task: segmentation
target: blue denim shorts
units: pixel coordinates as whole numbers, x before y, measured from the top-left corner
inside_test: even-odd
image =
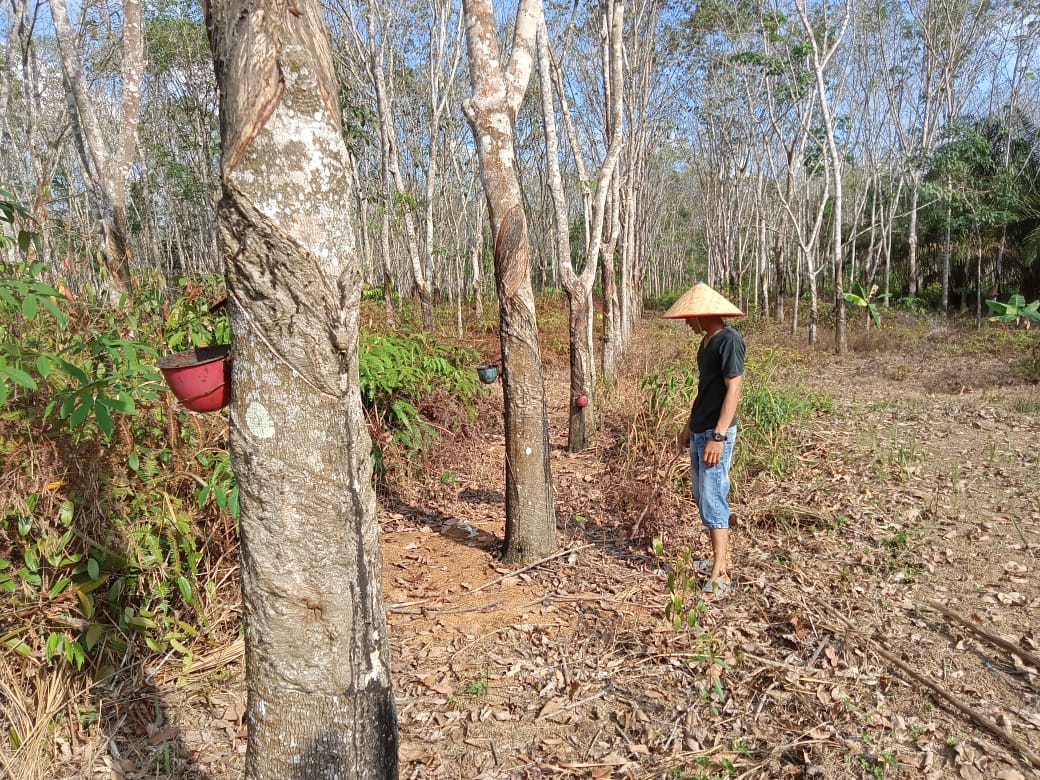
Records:
[[[725,529],[729,527],[730,510],[727,499],[730,486],[729,474],[736,435],[736,424],[728,429],[721,459],[717,465],[709,467],[703,463],[704,445],[709,441],[712,431],[691,434],[690,439],[691,473],[692,493],[700,514],[702,523],[707,529]]]

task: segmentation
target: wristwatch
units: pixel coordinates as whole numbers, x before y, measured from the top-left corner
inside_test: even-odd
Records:
[[[717,431],[713,431],[711,435],[712,440],[718,442],[722,442],[726,440],[726,435]]]

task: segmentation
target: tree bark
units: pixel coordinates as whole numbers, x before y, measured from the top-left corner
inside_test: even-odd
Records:
[[[51,0],[50,5],[62,64],[89,156],[86,174],[102,197],[102,248],[111,284],[119,291],[126,289],[130,281],[127,209],[126,201],[128,181],[137,150],[137,133],[144,67],[142,12],[140,0],[123,0],[121,99],[119,111],[119,134],[112,148],[106,141],[88,85],[85,72],[74,39],[65,0]]]
[[[542,0],[523,0],[518,8],[511,55],[505,71],[499,61],[494,7],[491,0],[464,0],[472,93],[463,106],[476,143],[494,241],[494,262],[499,305],[503,373],[506,462],[506,520],[504,562],[523,563],[546,556],[558,546],[553,502],[544,383],[530,270],[528,231],[514,149],[514,124],[531,74],[536,30],[542,15]]]
[[[397,732],[381,586],[381,565],[368,434],[361,406],[358,375],[358,322],[362,278],[351,222],[343,217],[352,210],[348,154],[343,141],[328,41],[318,4],[312,0],[222,0],[207,9],[207,23],[220,90],[223,198],[219,206],[223,252],[227,263],[233,345],[231,455],[241,494],[242,582],[246,638],[247,726],[246,776],[249,780],[397,778]]]

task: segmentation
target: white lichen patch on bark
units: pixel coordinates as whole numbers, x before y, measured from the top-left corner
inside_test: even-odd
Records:
[[[246,425],[249,431],[256,437],[260,439],[272,438],[275,434],[275,426],[266,408],[260,403],[254,401],[248,405],[246,412]]]

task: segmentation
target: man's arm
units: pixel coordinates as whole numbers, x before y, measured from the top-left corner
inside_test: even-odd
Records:
[[[740,397],[742,384],[742,375],[731,377],[724,378],[726,390],[719,418],[714,429],[716,432],[724,434],[733,422]],[[710,439],[705,444],[703,456],[703,462],[710,467],[717,465],[721,461],[724,443]]]
[[[728,377],[724,379],[726,390],[718,421],[715,428],[716,432],[725,433],[733,423],[741,394],[742,384],[742,375],[732,377]]]

